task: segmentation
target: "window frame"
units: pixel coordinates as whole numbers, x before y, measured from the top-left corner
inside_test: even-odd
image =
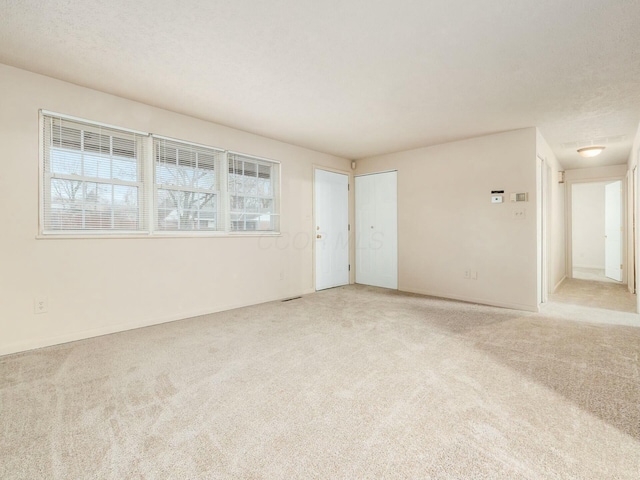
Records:
[[[190,237],[228,237],[281,236],[281,201],[282,179],[281,162],[272,159],[175,138],[118,126],[74,116],[40,109],[38,127],[39,125],[38,204],[38,225],[36,239],[45,239],[163,238],[174,237],[183,238]],[[164,230],[157,228],[158,217],[157,190],[159,186],[156,182],[155,138],[220,152],[223,156],[220,162],[220,176],[215,180],[218,186],[217,195],[217,221],[223,220],[223,228],[216,230]],[[72,175],[54,174],[45,168],[45,117],[57,118],[97,128],[103,128],[137,135],[143,137],[137,147],[137,156],[138,182],[130,182],[114,179],[95,179],[91,177],[76,177]],[[118,185],[130,186],[135,185],[138,189],[138,214],[141,230],[110,230],[106,229],[54,230],[45,228],[45,213],[47,197],[51,205],[51,178]],[[231,230],[231,195],[229,191],[229,155],[238,155],[247,159],[269,164],[274,171],[276,180],[273,189],[273,213],[269,214],[272,218],[276,218],[275,228],[271,230]],[[192,190],[178,187],[177,190]]]
[[[234,151],[227,151],[226,160],[226,169],[227,175],[226,182],[228,191],[227,196],[228,207],[227,210],[228,214],[227,216],[228,220],[227,231],[232,235],[256,235],[274,233],[279,234],[281,230],[281,215],[280,211],[281,207],[280,203],[281,193],[281,162],[257,156]],[[255,161],[257,165],[268,163],[271,168],[275,169],[275,184],[272,188],[273,193],[271,197],[263,197],[258,194],[254,195],[249,195],[243,194],[242,197],[265,198],[271,198],[273,201],[275,213],[270,214],[271,217],[276,217],[277,221],[277,228],[272,230],[233,230],[231,227],[231,218],[233,213],[231,207],[231,197],[232,193],[229,188],[229,155],[237,155],[251,161]]]
[[[150,138],[152,150],[151,154],[152,170],[153,196],[151,216],[152,234],[159,236],[216,236],[227,233],[227,207],[225,182],[226,178],[225,172],[227,155],[224,149],[159,135],[151,134]],[[156,140],[166,141],[171,143],[184,145],[186,147],[194,147],[213,151],[222,156],[218,166],[214,165],[215,190],[204,189],[195,187],[183,187],[157,183],[157,168],[158,164],[155,157],[156,153]],[[185,229],[167,230],[159,228],[159,215],[158,190],[171,190],[183,192],[202,193],[213,193],[216,197],[216,222],[222,222],[222,227],[215,230],[203,229]],[[222,171],[216,171],[217,167]]]
[[[53,238],[60,237],[98,237],[109,238],[115,236],[147,236],[151,232],[145,213],[148,209],[149,204],[146,186],[146,152],[145,145],[148,133],[89,120],[45,110],[39,110],[39,195],[38,199],[39,215],[39,237]],[[75,123],[86,126],[90,129],[106,129],[142,137],[136,144],[136,181],[128,181],[115,178],[104,178],[81,175],[54,173],[47,169],[45,165],[45,148],[49,148],[49,159],[53,147],[45,145],[45,135],[44,128],[47,117]],[[53,179],[82,182],[84,191],[87,183],[93,183],[114,186],[136,187],[138,191],[137,217],[140,228],[136,230],[118,229],[47,229],[46,220],[47,200],[50,208],[52,203],[51,183]],[[84,158],[86,150],[81,148],[78,152],[82,160],[82,168],[84,169]],[[109,151],[113,150],[112,142]],[[112,163],[114,158],[109,158]]]

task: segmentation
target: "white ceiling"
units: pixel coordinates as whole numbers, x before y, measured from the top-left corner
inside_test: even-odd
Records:
[[[268,0],[209,1],[205,0],[65,0],[0,0],[0,62],[150,104],[306,147],[354,159],[525,127],[538,126],[565,168],[625,163],[640,119],[640,0]],[[576,147],[605,140],[607,148],[602,156],[585,161],[576,154]]]

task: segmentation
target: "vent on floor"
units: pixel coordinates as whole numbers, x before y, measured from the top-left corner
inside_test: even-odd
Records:
[[[297,296],[299,297],[294,297],[282,300],[282,302],[288,302],[294,300],[296,300],[302,298],[301,296]]]

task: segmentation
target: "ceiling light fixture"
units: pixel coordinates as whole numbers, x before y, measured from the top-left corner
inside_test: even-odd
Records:
[[[590,146],[588,147],[584,147],[577,150],[577,151],[581,156],[586,158],[591,157],[593,157],[599,155],[606,148],[602,146]]]

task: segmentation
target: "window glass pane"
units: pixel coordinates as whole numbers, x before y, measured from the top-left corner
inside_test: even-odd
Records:
[[[84,162],[84,175],[88,177],[107,179],[112,178],[111,171],[111,162],[109,157],[92,154],[83,154]]]
[[[137,162],[133,159],[125,157],[112,157],[112,178],[115,179],[134,182],[137,181],[138,175],[138,167]]]
[[[254,197],[245,197],[244,200],[245,207],[245,211],[250,212],[257,212],[258,210],[258,199]]]
[[[262,214],[263,213],[272,213],[273,207],[273,199],[268,199],[262,198],[264,199],[260,199],[260,201],[261,205],[260,205]]]
[[[267,179],[259,178],[258,181],[258,194],[262,196],[268,196],[272,195],[271,183],[271,179]]]
[[[242,175],[241,175],[234,174],[230,175],[230,181],[229,188],[230,192],[241,194],[244,193],[243,183],[243,179]]]
[[[50,170],[52,173],[56,173],[68,175],[82,175],[82,156],[79,152],[60,149],[58,148],[52,148],[50,152]]]
[[[257,181],[256,177],[245,177],[244,182],[244,191],[243,193],[250,195],[257,195]]]
[[[213,170],[202,169],[198,169],[194,178],[194,187],[201,189],[215,189],[215,175]]]
[[[215,194],[198,193],[187,191],[170,190],[158,189],[157,194],[158,203],[157,214],[157,227],[161,230],[184,230],[217,229],[217,198]]]
[[[113,192],[113,204],[115,205],[127,207],[138,207],[138,188],[129,186],[118,185],[114,185]]]
[[[83,197],[83,191],[82,186],[83,182],[58,179],[51,179],[51,194],[52,202],[61,205],[70,204],[78,201],[82,203]]]

